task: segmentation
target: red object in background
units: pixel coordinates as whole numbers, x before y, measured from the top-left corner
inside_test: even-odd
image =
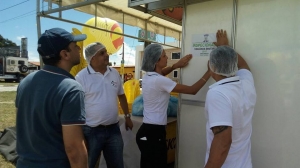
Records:
[[[125,73],[124,76],[124,83],[127,81],[132,79],[133,78],[133,74],[131,73],[127,73],[129,74]]]
[[[179,20],[177,21],[182,21],[183,9],[182,7],[175,7],[173,8],[169,8],[161,10],[157,10],[156,12],[160,14],[165,15],[174,19]]]
[[[127,80],[127,73],[124,73],[124,84]]]

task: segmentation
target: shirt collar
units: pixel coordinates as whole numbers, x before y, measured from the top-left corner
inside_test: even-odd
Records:
[[[154,76],[161,75],[156,72],[146,72],[146,75],[149,76]]]
[[[55,73],[63,75],[69,77],[73,79],[75,79],[74,76],[73,76],[68,72],[63,69],[60,68],[55,66],[48,65],[44,65],[43,70],[49,71]]]
[[[232,82],[239,81],[239,76],[233,76],[235,77],[231,77],[223,79],[209,86],[209,90],[210,89],[217,86],[222,84],[223,83],[228,83]]]
[[[98,73],[100,72],[96,72],[89,64],[87,67],[88,74],[93,74]],[[111,71],[111,69],[108,65],[107,67],[107,71],[104,73],[109,73],[107,72]]]

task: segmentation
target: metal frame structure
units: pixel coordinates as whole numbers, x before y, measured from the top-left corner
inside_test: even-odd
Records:
[[[44,11],[40,11],[41,4],[40,2],[44,0],[37,0],[37,4],[36,8],[37,14],[36,13],[37,29],[37,34],[39,38],[41,34],[41,17],[52,19],[74,24],[91,28],[99,30],[116,34],[135,39],[153,43],[157,43],[162,45],[171,47],[180,48],[180,44],[176,46],[169,45],[165,43],[165,34],[163,34],[164,38],[164,43],[156,42],[148,40],[147,37],[143,38],[140,38],[123,33],[112,32],[112,31],[100,28],[95,27],[97,26],[92,26],[81,23],[74,21],[62,18],[61,12],[67,10],[85,6],[90,5],[95,5],[95,10],[94,15],[97,19],[97,6],[101,6],[100,2],[104,2],[108,0],[93,0],[85,1],[66,6],[62,6],[61,4],[61,0],[59,2],[59,7],[54,9],[52,9],[52,0],[45,0],[48,4],[48,10]],[[59,17],[51,16],[50,14],[56,13],[58,12],[59,13]],[[122,21],[123,27],[123,31],[124,29],[124,14],[129,15],[131,14],[125,13],[123,12],[123,23]],[[163,25],[162,25],[158,25],[166,28],[168,27]],[[148,20],[144,20],[147,25]],[[145,26],[146,28],[146,32],[147,30],[147,26]],[[176,32],[178,31],[176,30],[172,30]],[[118,12],[122,12],[123,11],[118,11]],[[135,16],[131,15],[135,17],[137,16]],[[141,19],[143,18],[138,18]],[[177,32],[180,33],[182,32]]]
[[[232,19],[231,42],[234,49],[235,47],[236,31],[237,13],[237,6],[238,0],[233,0],[233,8]],[[205,103],[201,101],[184,100],[181,98],[181,94],[179,94],[178,104],[178,108],[181,109],[181,104],[191,105],[198,106],[203,106],[204,108]],[[176,146],[175,167],[177,168],[178,166],[178,162],[179,144],[179,138],[176,138]],[[183,25],[185,25],[186,21],[186,9],[187,5],[191,5],[187,2],[192,0],[184,0],[184,6],[183,21]],[[179,109],[177,116],[177,128],[180,128],[180,118],[181,112]],[[182,39],[184,39],[186,32],[184,27],[183,26],[182,35]],[[185,46],[184,48],[185,43],[182,43],[182,45],[181,52],[184,53],[185,51]],[[176,129],[176,134],[179,135],[180,133],[179,129]],[[180,71],[180,76],[184,75],[182,73],[184,72]],[[182,83],[182,79],[181,77],[179,82]],[[209,0],[203,0],[200,2],[204,2]]]

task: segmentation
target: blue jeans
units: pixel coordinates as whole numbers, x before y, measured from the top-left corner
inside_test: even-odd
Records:
[[[95,168],[95,166],[100,156],[102,150],[106,161],[107,167],[108,168],[124,168],[123,157],[123,146],[124,146],[122,137],[119,126],[118,124],[117,124],[113,126],[108,128],[99,127],[95,127],[83,126],[83,131],[85,139],[87,144],[88,156],[89,168]]]

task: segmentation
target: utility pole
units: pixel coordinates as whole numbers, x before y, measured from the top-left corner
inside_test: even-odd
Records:
[[[124,44],[123,42],[122,54],[122,58],[121,63],[120,72],[122,79],[122,85],[124,82]]]

